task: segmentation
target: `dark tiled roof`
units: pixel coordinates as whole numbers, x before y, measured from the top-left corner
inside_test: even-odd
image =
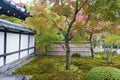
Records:
[[[8,31],[19,32],[29,33],[33,34],[37,33],[35,31],[29,28],[27,28],[21,25],[7,21],[0,19],[0,29],[3,30],[7,29]]]
[[[32,17],[34,15],[30,14],[30,12],[28,12],[25,6],[23,7],[18,6],[18,5],[13,2],[9,0],[0,0],[0,14],[5,14],[3,15],[11,16],[24,20],[28,17]]]

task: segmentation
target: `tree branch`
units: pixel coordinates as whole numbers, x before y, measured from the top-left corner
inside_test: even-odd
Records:
[[[74,35],[72,35],[69,39],[69,41],[73,39],[74,37]]]
[[[59,27],[53,19],[51,19],[55,25],[58,29],[58,30],[62,32],[63,36],[65,36],[64,31],[60,28]]]
[[[86,4],[88,0],[84,0],[86,1],[83,1],[83,4],[81,1],[81,7],[79,8],[78,9],[79,12],[83,6],[84,4],[85,6],[85,2]]]
[[[91,15],[89,14],[88,16],[85,24],[87,24],[90,19]]]
[[[91,41],[93,36],[94,30],[94,29],[93,27],[90,33],[90,37],[89,40]]]
[[[53,19],[52,20],[53,22],[57,28],[61,31],[63,30],[60,28],[59,27]]]
[[[60,47],[61,45],[63,49],[66,50],[67,50],[64,45],[60,43]]]
[[[66,16],[66,21],[68,24],[69,26],[70,24],[68,20]]]
[[[74,15],[73,19],[70,23],[68,27],[67,33],[66,36],[67,38],[69,35],[69,33],[72,27],[72,26],[76,19],[77,13],[79,12],[78,7],[78,2],[76,0],[76,6]]]

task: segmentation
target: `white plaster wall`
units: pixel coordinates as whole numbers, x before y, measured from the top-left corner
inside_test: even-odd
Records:
[[[120,54],[120,49],[118,49],[117,52],[118,53]]]
[[[20,52],[20,58],[24,57],[28,55],[28,50]]]
[[[4,32],[0,32],[0,55],[4,53]],[[0,60],[0,62],[1,62],[1,61]]]
[[[6,52],[8,53],[16,51],[19,51],[19,34],[11,33],[7,33],[7,39]],[[23,49],[27,49],[28,47],[28,35],[22,34],[21,35],[21,45],[20,49],[22,50]],[[18,59],[19,55],[19,53],[17,53],[10,55],[6,56],[6,64],[10,63]],[[0,55],[3,54],[4,54],[4,32],[0,32]],[[29,47],[34,47],[34,42],[35,40],[34,35],[30,35],[30,40]],[[28,55],[28,50],[20,52],[20,58],[22,58]],[[1,56],[0,61],[0,66],[3,66],[4,62],[4,60]],[[29,49],[29,54],[30,54],[34,52],[34,49]]]
[[[32,54],[34,51],[34,49],[29,49],[29,54]]]
[[[19,34],[11,33],[7,33],[7,51],[6,49],[7,53],[17,51],[19,50]]]
[[[3,66],[3,58],[0,58],[0,66]]]
[[[21,37],[21,49],[20,47],[21,50],[24,49],[28,48],[28,35],[26,35],[22,34]]]
[[[33,35],[30,35],[30,42],[29,47],[34,47],[35,39]]]
[[[18,54],[20,53],[16,53],[8,56],[6,56],[6,64],[7,64],[14,61],[18,59]]]

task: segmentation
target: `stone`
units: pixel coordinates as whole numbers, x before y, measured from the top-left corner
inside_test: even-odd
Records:
[[[26,76],[20,75],[2,75],[1,77],[0,75],[0,80],[26,80],[25,77]]]

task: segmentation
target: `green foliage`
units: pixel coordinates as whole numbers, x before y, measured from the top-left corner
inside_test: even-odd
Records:
[[[60,38],[56,35],[56,31],[54,30],[50,30],[52,31],[48,32],[44,30],[46,32],[41,32],[36,35],[36,46],[39,47],[40,47],[40,51],[43,52],[47,51],[45,50],[51,48],[51,42],[59,40],[58,38]]]
[[[88,72],[87,77],[86,75],[86,80],[120,80],[120,70],[112,67],[96,67],[94,68]]]
[[[119,8],[120,5],[119,0],[113,0],[115,1],[109,0],[94,0],[96,1],[91,0],[90,3],[87,4],[89,4],[87,8],[89,8],[85,10],[88,14],[91,13],[96,15],[97,18],[97,14],[101,14],[100,15],[98,19],[99,20],[110,21],[114,22],[118,20],[119,23],[118,17],[119,19],[120,14],[120,10],[119,12],[120,6]],[[94,16],[93,18],[95,18]]]
[[[74,53],[73,52],[72,57],[81,57],[80,53]]]
[[[87,35],[83,28],[82,26],[82,28],[78,28],[76,33],[74,34],[74,38],[72,39],[73,43],[78,44],[79,44],[86,40],[86,35]],[[80,27],[80,26],[79,25],[79,27]]]
[[[70,16],[72,12],[71,11],[70,4],[66,5],[65,4],[61,6],[57,4],[56,3],[53,7],[53,9],[56,13],[57,12],[58,15],[62,15],[68,17]]]
[[[93,37],[92,41],[93,47],[94,49],[95,47],[100,45],[100,42],[98,42],[97,37]]]
[[[14,17],[12,17],[4,15],[0,15],[0,19],[6,20],[11,22],[18,23],[22,23],[21,20]]]
[[[111,47],[112,48],[113,48],[112,45],[115,44],[119,46],[120,46],[120,41],[119,43],[120,37],[119,35],[111,34],[112,35],[107,35],[109,36],[105,37],[104,42],[105,45],[110,45]]]
[[[45,4],[41,4],[38,2],[37,4],[33,4],[36,6],[34,6],[32,11],[36,13],[32,18],[27,19],[27,21],[31,28],[32,28],[37,31],[36,38],[36,46],[41,49],[39,50],[44,53],[46,50],[47,49],[51,48],[51,42],[56,41],[63,39],[60,34],[59,36],[58,33],[59,31],[55,29],[57,28],[53,22],[52,21],[53,18],[56,22],[57,23],[59,24],[63,19],[64,18],[57,15],[57,14],[53,12],[46,8],[47,7],[43,5]],[[39,6],[40,6],[40,8],[36,7]]]
[[[114,57],[114,54],[117,52],[113,51],[114,46],[113,48],[113,44],[114,45],[120,46],[120,42],[119,39],[120,41],[120,36],[115,34],[111,34],[107,35],[106,37],[104,37],[103,41],[104,47],[105,59],[107,64],[112,64],[114,62],[112,61]],[[115,49],[114,48],[114,50],[115,50]]]

